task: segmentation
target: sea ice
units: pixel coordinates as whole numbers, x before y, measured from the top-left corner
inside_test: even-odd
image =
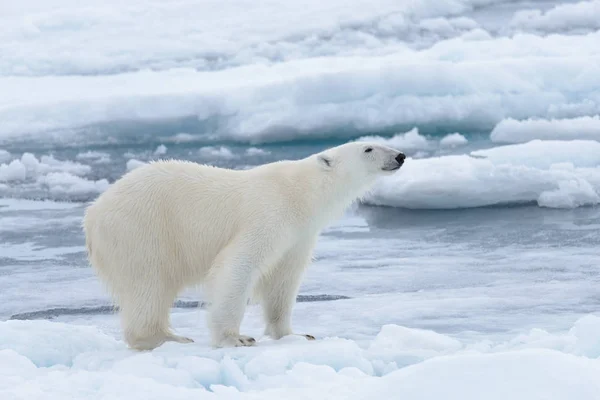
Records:
[[[235,157],[234,153],[228,148],[224,146],[212,147],[214,146],[206,146],[199,149],[198,152],[202,157],[211,158],[231,158]]]
[[[528,119],[519,121],[511,118],[503,120],[496,125],[492,131],[490,137],[493,142],[502,143],[523,143],[535,139],[553,139],[562,140],[583,139],[600,140],[600,117],[597,115],[593,116],[584,116],[576,118],[562,119]]]
[[[600,15],[600,0],[592,0],[578,2],[559,4],[545,12],[535,9],[525,10],[516,12],[508,25],[514,30],[523,30],[545,32],[549,32],[590,31],[600,29],[600,20],[597,15]]]
[[[0,393],[7,399],[64,399],[70,397],[130,399],[133,393],[146,399],[170,398],[175,399],[207,398],[252,399],[288,398],[293,399],[359,399],[378,398],[475,400],[485,399],[546,400],[573,398],[595,400],[600,392],[598,351],[599,317],[589,315],[579,319],[568,333],[551,333],[537,329],[506,342],[466,342],[430,331],[407,328],[395,325],[384,326],[377,336],[363,346],[350,340],[333,337],[311,342],[302,339],[286,338],[276,342],[268,340],[259,341],[256,347],[213,350],[203,344],[166,344],[152,352],[140,353],[126,349],[124,344],[101,332],[98,328],[43,321],[0,321]]]
[[[263,155],[267,155],[271,153],[270,152],[266,150],[259,148],[253,147],[249,147],[251,148],[246,149],[246,155],[251,156]]]
[[[468,143],[468,141],[464,136],[459,133],[453,133],[445,136],[440,140],[440,146],[445,147],[450,147],[450,148],[462,146]]]
[[[131,171],[142,166],[146,164],[145,162],[133,158],[129,160],[128,160],[126,164],[126,167],[127,171]]]
[[[573,207],[598,204],[600,200],[600,143],[595,141],[541,141],[537,140],[524,144],[503,146],[473,152],[469,155],[455,155],[416,160],[409,159],[398,173],[382,179],[364,199],[368,204],[413,208],[424,208],[445,209],[533,202],[546,207]]]
[[[43,155],[38,159],[33,153],[24,153],[20,158],[14,159],[7,164],[5,163],[0,164],[0,182],[7,182],[5,190],[10,193],[10,190],[31,189],[46,190],[53,195],[65,196],[100,193],[110,185],[106,179],[90,180],[83,177],[91,172],[91,166],[67,160],[58,160],[51,155]]]
[[[7,150],[0,149],[0,163],[6,162],[10,160],[11,159],[11,155],[10,152],[6,151]]]
[[[418,126],[423,129],[448,125],[467,127],[472,130],[489,130],[504,118],[570,118],[600,113],[600,94],[595,90],[598,73],[600,31],[577,35],[546,35],[521,34],[510,37],[476,37],[465,35],[441,41],[426,49],[397,48],[393,51],[364,56],[359,54],[326,57],[292,58],[271,64],[251,63],[220,70],[199,70],[192,68],[179,68],[131,71],[107,75],[32,76],[0,76],[0,117],[4,121],[1,136],[4,141],[30,137],[68,140],[71,135],[87,132],[83,127],[123,120],[135,122],[192,118],[210,125],[212,136],[253,143],[328,135],[340,135],[341,127],[349,135],[403,126]]]
[[[390,138],[386,138],[378,136],[365,136],[358,139],[360,141],[368,141],[383,144],[398,149],[410,154],[420,150],[429,150],[433,145],[428,141],[426,137],[420,134],[417,128],[414,128],[407,132],[396,134]]]
[[[155,149],[154,154],[157,155],[165,155],[167,152],[167,147],[164,145],[160,145]]]

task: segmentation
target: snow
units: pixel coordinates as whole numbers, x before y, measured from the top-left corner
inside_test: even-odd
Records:
[[[7,164],[0,164],[0,181],[8,182],[13,181],[21,181],[29,178],[33,178],[55,172],[64,172],[79,176],[84,175],[90,171],[90,167],[85,165],[70,161],[61,161],[57,160],[52,156],[43,155],[39,160],[31,153],[24,153],[20,159],[16,159]]]
[[[253,4],[235,1],[219,7],[189,1],[161,3],[137,0],[125,7],[96,3],[86,6],[63,0],[69,4],[54,10],[41,5],[18,8],[0,17],[0,87],[1,140],[8,142],[30,137],[69,140],[74,135],[83,135],[116,121],[141,122],[194,119],[213,137],[253,143],[342,134],[348,137],[407,125],[433,129],[449,125],[487,130],[505,118],[568,118],[599,114],[598,71],[600,31],[544,35],[522,31],[504,37],[460,13],[502,2],[457,0],[451,3],[382,1],[376,7],[364,0],[326,2],[288,2],[273,9],[275,2]]]
[[[560,4],[545,12],[536,9],[520,11],[517,12],[509,23],[510,27],[514,29],[525,29],[531,31],[547,32],[566,31],[588,31],[600,29],[600,20],[597,15],[600,15],[600,0],[592,0],[573,3]]]
[[[440,146],[444,147],[448,147],[452,148],[462,146],[468,143],[468,141],[464,136],[459,133],[453,133],[445,136],[440,140]]]
[[[455,155],[416,160],[409,158],[400,171],[390,177],[382,179],[364,199],[365,203],[398,207],[446,209],[535,202],[542,207],[569,208],[600,203],[600,141],[545,141],[535,140],[528,143],[504,146],[472,152],[468,155]]]
[[[520,143],[527,142],[534,139],[560,139],[564,140],[575,139],[585,139],[600,140],[600,116],[597,115],[593,116],[584,116],[575,118],[555,119],[536,119],[516,120],[511,118],[503,120],[496,125],[492,131],[490,137],[493,142],[500,143]]]
[[[365,136],[358,139],[360,141],[368,141],[383,144],[403,151],[409,153],[419,150],[427,150],[432,146],[424,135],[419,134],[418,128],[416,127],[407,132],[396,134],[390,138],[385,138],[378,136]]]
[[[550,333],[539,329],[505,342],[466,342],[434,332],[386,324],[374,338],[362,346],[353,341],[337,337],[323,338],[315,342],[289,337],[276,342],[266,339],[260,340],[256,347],[214,350],[199,342],[185,345],[167,344],[151,352],[139,353],[127,350],[122,342],[93,327],[44,321],[0,321],[0,390],[4,398],[61,399],[67,394],[71,397],[129,399],[132,392],[147,399],[169,398],[176,399],[207,398],[254,399],[284,398],[289,399],[355,399],[380,398],[473,400],[486,399],[544,400],[572,398],[595,400],[600,392],[597,376],[600,372],[599,347],[595,339],[600,333],[600,317],[589,315],[578,320],[568,332]]]
[[[246,149],[246,155],[251,156],[255,156],[266,155],[270,154],[270,152],[266,150],[260,148],[252,147],[248,147],[250,148]]]
[[[109,187],[107,179],[89,180],[83,177],[91,172],[90,166],[73,161],[56,159],[51,155],[43,155],[38,159],[33,153],[23,153],[21,157],[0,165],[0,183],[4,182],[8,183],[4,188],[0,187],[0,194],[4,190],[10,193],[11,189],[33,189],[44,190],[57,197],[88,195],[101,193]]]
[[[600,224],[600,200],[600,48],[599,1],[398,0],[214,1],[25,0],[0,3],[0,399],[195,399],[199,398],[356,399],[600,399],[600,317],[588,314],[599,309],[597,255]],[[395,207],[356,206],[321,235],[300,291],[303,296],[342,296],[342,300],[298,302],[294,309],[294,329],[317,336],[315,343],[296,336],[274,342],[264,338],[260,307],[249,306],[241,330],[260,340],[255,348],[211,350],[203,310],[173,309],[174,330],[197,341],[188,345],[168,343],[150,353],[134,353],[124,347],[117,316],[98,311],[110,304],[108,295],[87,264],[80,223],[85,206],[126,171],[165,155],[232,168],[245,168],[286,157],[299,158],[334,142],[368,139],[404,150],[410,156],[400,171],[379,181],[363,203]],[[179,296],[182,301],[202,300],[202,292],[192,288]],[[44,320],[7,320],[11,315],[33,313]],[[524,203],[528,207],[484,207]]]
[[[76,160],[81,160],[90,161],[97,164],[106,164],[111,162],[110,154],[104,152],[92,151],[88,151],[80,153],[76,154]]]
[[[109,183],[106,179],[102,179],[95,181],[86,179],[67,172],[53,172],[39,177],[38,176],[37,183],[47,188],[50,194],[57,195],[66,194],[72,196],[94,193],[101,193],[109,187]]]
[[[126,164],[126,167],[127,171],[131,171],[142,166],[146,164],[146,163],[137,159],[131,158],[133,159],[128,160]]]
[[[18,6],[1,5],[0,51],[4,56],[0,65],[0,75],[36,75],[71,74],[75,75],[108,74],[141,69],[161,69],[190,66],[202,69],[216,69],[257,62],[276,62],[283,59],[358,53],[374,53],[393,50],[411,39],[420,40],[420,30],[443,38],[455,31],[461,32],[477,25],[474,21],[456,15],[482,5],[499,2],[492,0],[457,0],[447,4],[428,1],[400,4],[392,0],[382,0],[374,7],[369,0],[353,0],[350,4],[342,0],[333,0],[325,4],[316,0],[280,3],[274,0],[267,0],[257,4],[240,0],[222,3],[211,1],[200,3],[190,0],[174,2],[132,1],[125,6],[116,0],[88,2],[84,5],[72,0],[53,0],[50,4],[37,0],[27,0]],[[57,39],[71,38],[66,42]]]
[[[165,155],[167,152],[167,147],[164,145],[160,145],[155,149],[154,154],[157,155]]]
[[[11,159],[11,155],[10,152],[6,151],[7,150],[0,149],[0,162],[6,162],[10,160]]]
[[[212,147],[214,146],[206,146],[199,149],[198,152],[202,157],[211,158],[231,158],[235,157],[234,153],[228,148],[224,146]]]

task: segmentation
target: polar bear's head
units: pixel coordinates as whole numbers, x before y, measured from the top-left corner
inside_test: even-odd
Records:
[[[347,206],[360,197],[376,182],[378,177],[389,175],[400,169],[406,158],[404,154],[392,148],[374,142],[350,142],[313,155],[305,159],[311,165],[310,169],[301,169],[302,174],[308,173],[310,185],[315,185],[306,191],[306,185],[300,185],[306,192],[307,197],[314,197],[319,211],[315,216],[317,223],[321,222],[325,226],[327,221],[341,215]]]
[[[364,181],[366,184],[380,176],[390,174],[399,169],[403,164],[405,159],[405,155],[397,150],[391,148],[380,144],[368,142],[351,142],[327,150],[316,155],[318,161],[323,169],[327,171],[330,170],[354,181]]]

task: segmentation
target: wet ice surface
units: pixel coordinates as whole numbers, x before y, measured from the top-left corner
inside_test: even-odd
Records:
[[[295,332],[316,335],[316,343],[292,336],[276,342],[262,336],[264,327],[258,305],[248,307],[241,332],[256,337],[259,343],[253,348],[211,350],[203,309],[186,308],[202,296],[191,289],[179,299],[184,304],[172,310],[172,324],[178,333],[194,338],[195,343],[184,345],[168,343],[149,354],[129,351],[121,340],[118,317],[107,310],[108,298],[85,263],[79,222],[85,205],[0,199],[0,211],[0,232],[0,266],[1,320],[22,312],[43,311],[22,321],[0,321],[0,392],[8,399],[109,398],[113,399],[270,398],[369,399],[376,392],[380,398],[441,399],[505,399],[517,393],[529,393],[529,399],[595,399],[598,392],[600,318],[592,316],[600,307],[598,263],[600,209],[586,207],[567,211],[540,208],[536,206],[435,211],[366,207],[355,208],[323,233],[301,291],[304,300],[297,303],[294,312]],[[323,294],[347,296],[347,300],[318,297]],[[47,312],[63,306],[63,312]]]
[[[220,1],[127,1],[24,0],[0,3],[0,314],[0,398],[9,400],[122,399],[337,399],[499,400],[600,399],[599,243],[600,239],[599,74],[600,1],[396,0]],[[362,136],[391,145],[407,153],[407,162],[400,172],[379,182],[364,203],[388,207],[356,207],[322,234],[294,312],[294,330],[318,336],[315,343],[292,337],[276,342],[263,339],[259,306],[249,306],[241,331],[260,339],[255,349],[210,349],[203,310],[189,308],[202,300],[202,293],[190,288],[172,310],[175,330],[197,341],[190,345],[166,344],[152,353],[136,354],[126,349],[107,295],[85,261],[80,223],[84,207],[124,173],[156,158],[181,158],[239,170],[283,158],[295,159]]]
[[[310,268],[301,289],[301,295],[347,296],[351,298],[299,305],[296,318],[317,330],[316,334],[364,337],[377,333],[381,326],[389,323],[434,330],[442,333],[464,335],[506,334],[532,327],[563,329],[570,327],[577,317],[600,309],[599,281],[597,248],[600,243],[600,209],[582,208],[568,211],[543,209],[536,207],[488,208],[453,211],[414,211],[362,206],[349,211],[348,215],[324,232],[315,251],[316,262]],[[110,301],[85,261],[80,222],[84,205],[2,199],[0,203],[0,226],[11,228],[0,230],[0,290],[3,294],[0,315],[4,319],[17,314],[68,307],[67,315],[82,307],[92,307],[92,312],[81,311],[85,318],[96,318],[94,307],[109,306]],[[190,289],[181,297],[182,301],[202,301],[202,292]],[[192,330],[198,334],[206,330],[201,320]],[[101,318],[116,321],[116,317],[110,315]]]

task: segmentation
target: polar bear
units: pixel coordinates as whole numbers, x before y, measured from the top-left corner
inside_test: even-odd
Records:
[[[174,160],[152,162],[126,174],[101,195],[86,210],[83,224],[89,261],[114,298],[120,309],[124,339],[131,348],[139,350],[153,349],[166,341],[192,342],[191,339],[175,335],[170,328],[170,309],[176,297],[186,286],[203,285],[207,290],[209,306],[208,321],[213,347],[248,346],[255,344],[255,339],[238,333],[247,302],[251,297],[261,303],[266,324],[265,334],[275,339],[292,334],[291,315],[303,274],[311,259],[311,254],[320,231],[339,216],[381,176],[392,173],[403,165],[405,155],[396,150],[375,143],[350,142],[298,160],[273,162],[247,170],[232,170]]]

